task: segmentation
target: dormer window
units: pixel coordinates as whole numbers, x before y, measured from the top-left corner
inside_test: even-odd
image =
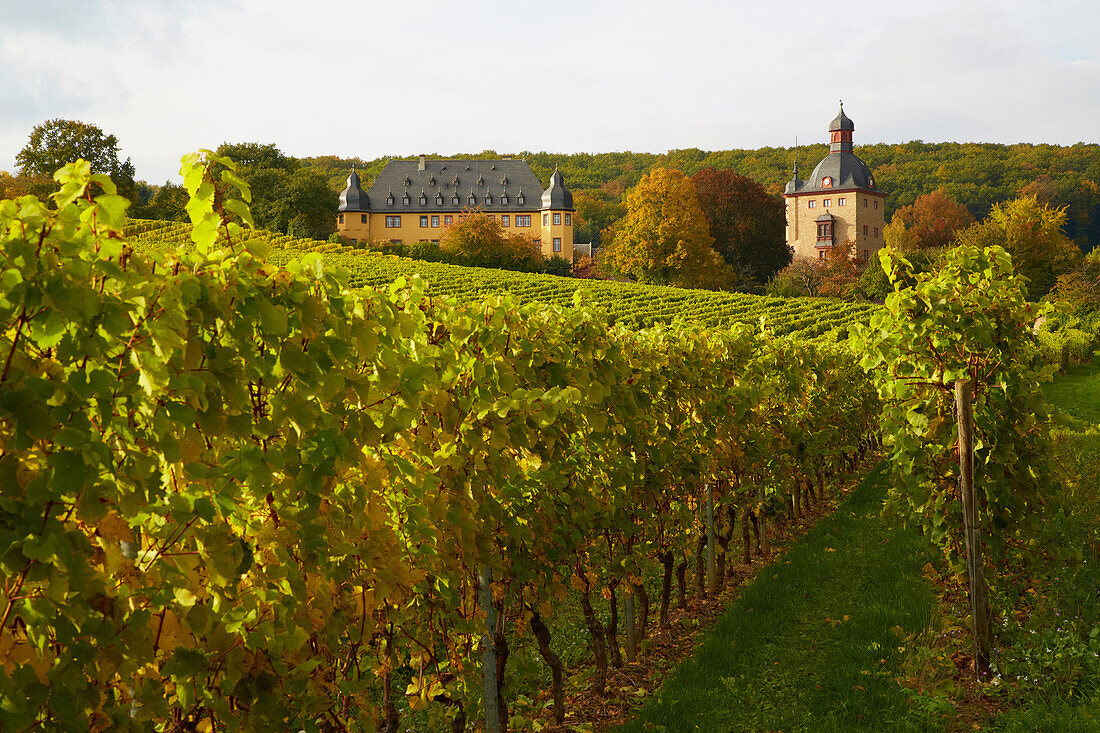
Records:
[[[477,181],[477,186],[484,186],[484,182],[483,178],[479,174]]]
[[[436,182],[434,178],[434,176],[430,176],[428,180],[428,185],[430,186],[434,186]]]
[[[427,203],[427,199],[426,194],[422,193],[419,198],[419,203],[420,205],[424,205]]]
[[[522,192],[518,194],[517,199],[517,204],[522,206],[525,202],[525,197],[523,193]]]
[[[493,202],[493,198],[490,192],[485,197],[484,202],[487,204],[492,204]]]
[[[509,198],[507,194],[503,193],[501,197],[500,202],[502,205],[507,205],[509,202]]]
[[[459,205],[460,201],[460,200],[458,195],[454,195],[451,201],[452,205]]]
[[[411,185],[411,180],[406,176],[404,180],[404,185],[407,186]]]
[[[386,202],[387,206],[393,206],[394,204],[394,198],[391,192],[387,195]]]
[[[403,205],[409,205],[411,200],[408,194],[406,192],[403,196],[402,201]]]
[[[476,198],[473,194],[468,197],[468,205],[472,205],[471,206],[476,204]]]
[[[442,194],[437,194],[436,199],[436,204],[439,205],[443,205],[444,201]]]
[[[502,186],[507,186],[508,184],[508,180],[507,176],[504,176],[501,181]]]

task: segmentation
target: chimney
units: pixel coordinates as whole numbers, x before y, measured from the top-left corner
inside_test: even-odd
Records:
[[[509,161],[513,159],[511,155],[501,155],[501,160],[505,161]]]
[[[424,171],[426,167],[426,157],[422,154],[419,158],[418,171]]]

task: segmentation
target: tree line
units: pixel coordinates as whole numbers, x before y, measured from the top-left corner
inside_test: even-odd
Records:
[[[1100,145],[1081,143],[1069,146],[1045,144],[929,143],[918,140],[905,143],[856,146],[855,152],[872,168],[886,197],[885,210],[887,221],[897,209],[912,205],[922,196],[941,190],[948,198],[964,206],[975,220],[985,219],[997,205],[1027,194],[1066,212],[1064,232],[1085,253],[1100,242]],[[563,154],[523,151],[513,154],[526,160],[541,180],[546,180],[557,165],[574,193],[579,222],[575,229],[575,241],[602,244],[602,233],[625,215],[624,195],[654,169],[676,169],[691,177],[703,169],[732,170],[760,184],[772,196],[778,198],[796,160],[806,169],[827,155],[826,144],[804,146],[708,151],[693,148],[657,153],[624,152]],[[241,162],[241,176],[253,186],[257,224],[273,230],[325,239],[335,231],[336,194],[341,190],[353,165],[366,183],[375,178],[393,155],[370,159],[338,156],[296,157],[283,153],[274,143],[225,142],[218,151]],[[129,161],[119,161],[119,141],[93,125],[70,120],[50,120],[35,127],[19,159],[19,174],[0,173],[0,195],[10,197],[24,193],[48,194],[53,171],[78,156],[90,161],[95,171],[109,174],[133,202],[132,217],[185,221],[183,188],[171,181],[157,186],[135,178]],[[501,157],[495,150],[446,155],[458,159]]]

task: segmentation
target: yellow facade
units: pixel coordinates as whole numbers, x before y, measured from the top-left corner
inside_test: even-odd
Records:
[[[441,240],[449,221],[453,224],[461,214],[444,214],[430,211],[395,214],[352,212],[341,212],[338,216],[337,230],[340,236],[354,243],[365,243],[377,245],[389,242],[411,243]],[[526,236],[539,243],[545,257],[560,256],[570,261],[573,257],[573,226],[574,212],[558,211],[536,211],[494,213],[490,215],[500,222],[506,232]],[[521,226],[519,217],[530,217],[530,226]],[[560,239],[561,252],[554,251],[555,238]],[[427,226],[422,226],[422,216],[427,218]]]

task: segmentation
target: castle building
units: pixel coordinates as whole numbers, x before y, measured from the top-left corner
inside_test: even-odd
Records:
[[[444,230],[471,210],[478,210],[499,221],[505,231],[527,236],[539,244],[545,257],[560,256],[572,262],[574,215],[573,198],[557,168],[545,189],[526,161],[507,158],[492,160],[429,160],[422,156],[417,160],[390,160],[367,191],[363,191],[358,174],[353,170],[339,199],[337,231],[341,236],[353,242],[383,243],[388,242],[413,243],[426,240],[438,244]]]
[[[795,257],[825,259],[833,247],[849,242],[853,243],[853,256],[865,261],[883,247],[884,209],[886,195],[877,189],[874,177],[866,164],[852,152],[854,124],[846,115],[841,104],[840,112],[830,125],[830,152],[818,164],[808,180],[800,180],[796,161],[792,179],[787,183],[784,195],[786,203],[786,242],[793,248]]]

